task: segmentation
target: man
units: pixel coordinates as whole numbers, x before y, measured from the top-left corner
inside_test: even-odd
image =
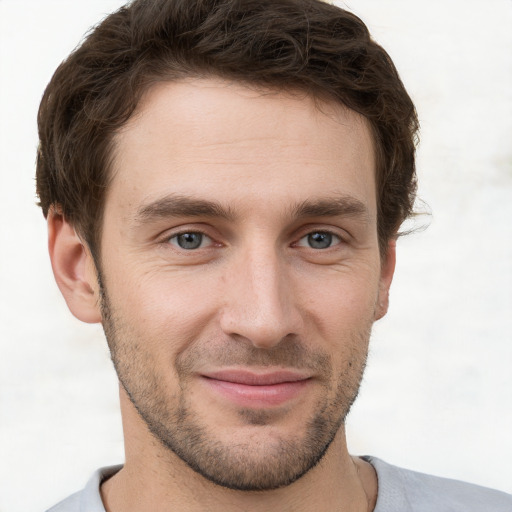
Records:
[[[374,458],[351,457],[346,448],[344,422],[358,391],[365,364],[372,323],[386,314],[395,261],[395,242],[400,224],[411,214],[415,190],[414,151],[417,123],[414,107],[385,51],[371,40],[364,24],[352,14],[319,1],[139,0],[106,18],[56,72],[42,100],[39,117],[40,141],[37,172],[38,195],[48,221],[50,254],[55,277],[73,315],[86,322],[102,322],[119,379],[126,452],[125,466],[98,470],[85,489],[55,507],[54,511],[209,510],[377,511],[418,510],[510,510],[512,499],[503,493],[399,469]]]

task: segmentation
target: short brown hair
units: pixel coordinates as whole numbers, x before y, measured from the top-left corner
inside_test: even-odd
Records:
[[[114,136],[132,115],[142,94],[156,81],[195,77],[215,76],[272,89],[299,90],[315,98],[338,102],[363,115],[369,122],[373,133],[377,165],[378,234],[381,251],[396,233],[400,225],[412,212],[416,189],[415,150],[418,122],[415,109],[388,54],[371,39],[368,29],[356,15],[319,0],[136,0],[104,19],[57,69],[42,98],[38,116],[40,142],[37,160],[37,191],[45,217],[51,206],[57,207],[82,236],[96,257],[99,251],[105,192],[108,187]]]

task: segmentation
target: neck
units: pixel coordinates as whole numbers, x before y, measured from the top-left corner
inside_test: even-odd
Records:
[[[169,512],[175,510],[186,512],[203,512],[207,503],[209,512],[226,512],[248,510],[255,512],[274,510],[300,512],[312,511],[319,512],[366,512],[374,507],[376,495],[376,477],[372,467],[361,459],[351,458],[347,449],[343,425],[321,461],[305,475],[286,487],[268,491],[240,491],[228,489],[212,483],[194,471],[172,452],[163,447],[147,429],[131,405],[122,400],[123,424],[125,435],[126,463],[122,470],[102,485],[101,494],[107,512],[132,512],[149,509],[155,512]]]

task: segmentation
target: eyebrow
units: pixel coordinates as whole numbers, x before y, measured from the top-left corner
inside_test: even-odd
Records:
[[[307,200],[292,208],[292,214],[295,218],[314,217],[358,217],[367,222],[371,221],[368,207],[361,201],[350,195],[342,195],[331,198],[320,199],[311,201]]]
[[[234,214],[217,202],[178,195],[169,195],[142,206],[137,212],[135,218],[136,222],[140,224],[161,219],[176,217],[195,217],[200,216],[221,218],[227,220],[234,220]]]
[[[197,217],[201,216],[213,218],[219,218],[230,221],[235,220],[236,216],[232,210],[215,201],[194,198],[187,196],[171,194],[153,201],[140,207],[135,216],[135,221],[140,224],[175,217]],[[303,201],[291,207],[290,216],[296,219],[311,217],[358,217],[369,223],[370,216],[368,209],[363,202],[349,195],[339,195],[337,196]]]

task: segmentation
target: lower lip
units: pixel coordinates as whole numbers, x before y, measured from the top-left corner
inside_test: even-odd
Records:
[[[212,390],[240,406],[249,407],[268,407],[281,405],[286,402],[298,396],[305,388],[309,384],[309,379],[297,381],[280,383],[269,385],[250,385],[231,382],[208,378],[203,378],[204,381]]]

